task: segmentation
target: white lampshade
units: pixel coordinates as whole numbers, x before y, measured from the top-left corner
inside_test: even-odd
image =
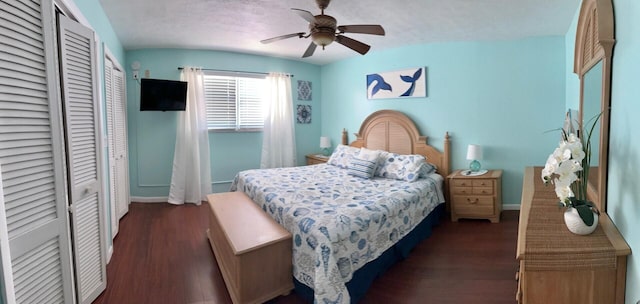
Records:
[[[483,157],[482,147],[478,145],[470,144],[468,146],[466,159],[469,160],[481,160]]]
[[[331,141],[329,137],[322,136],[320,139],[320,148],[330,148],[331,146]]]

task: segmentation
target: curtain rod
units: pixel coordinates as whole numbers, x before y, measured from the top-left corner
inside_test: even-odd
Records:
[[[243,73],[252,74],[267,75],[270,73],[258,72],[254,72],[242,71],[232,70],[214,69],[201,68],[201,70],[208,71],[228,72],[233,73]],[[295,76],[292,74],[287,74],[288,76],[293,78]],[[181,70],[185,69],[183,68],[185,67],[179,67],[176,69]]]

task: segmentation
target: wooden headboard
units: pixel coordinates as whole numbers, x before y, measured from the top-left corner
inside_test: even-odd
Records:
[[[424,155],[427,159],[429,163],[436,165],[438,169],[438,173],[446,178],[450,171],[450,141],[448,133],[445,133],[444,142],[444,151],[442,152],[427,144],[428,137],[420,135],[413,121],[401,112],[390,110],[381,110],[371,114],[365,119],[360,128],[359,132],[355,134],[357,138],[349,145],[355,147],[363,147],[375,150],[383,150],[400,154],[417,154]],[[346,131],[343,131],[343,144],[347,144],[347,138]]]

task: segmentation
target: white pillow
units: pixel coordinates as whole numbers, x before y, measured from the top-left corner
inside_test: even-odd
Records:
[[[359,155],[352,158],[351,162],[348,168],[348,174],[351,175],[367,179],[370,179],[374,174],[378,165],[379,151],[370,150],[365,148],[361,148]]]
[[[341,168],[347,169],[349,166],[353,157],[358,155],[360,152],[360,148],[353,147],[340,144],[336,148],[327,162],[327,164],[333,165],[337,166]]]
[[[415,181],[425,174],[429,171],[429,167],[423,167],[426,163],[426,158],[421,155],[402,155],[394,153],[389,153],[387,152],[380,161],[381,165],[375,173],[376,176],[401,180],[405,180],[411,182]]]

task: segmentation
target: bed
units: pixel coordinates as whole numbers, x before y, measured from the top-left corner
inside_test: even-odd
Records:
[[[420,172],[422,177],[410,182],[393,178],[375,177],[368,179],[355,176],[346,168],[330,164],[286,168],[249,170],[238,173],[231,187],[231,191],[243,191],[268,214],[293,235],[293,273],[296,292],[308,300],[318,303],[342,303],[357,302],[364,294],[375,278],[398,260],[405,258],[411,249],[431,233],[431,227],[436,224],[444,212],[446,188],[444,176],[449,173],[449,136],[445,134],[444,153],[427,144],[427,137],[419,134],[413,122],[402,113],[390,110],[380,110],[365,119],[351,147],[371,150],[381,150],[404,155],[415,154],[422,155],[437,169],[433,172]]]

